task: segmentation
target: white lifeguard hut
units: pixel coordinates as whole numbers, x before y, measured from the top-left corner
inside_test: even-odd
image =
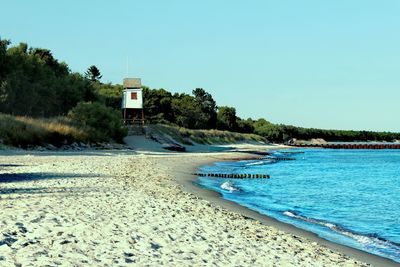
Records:
[[[123,88],[122,105],[121,105],[123,116],[124,123],[128,125],[139,124],[143,125],[144,123],[143,99],[143,94],[141,86],[141,78],[125,78],[123,81]]]

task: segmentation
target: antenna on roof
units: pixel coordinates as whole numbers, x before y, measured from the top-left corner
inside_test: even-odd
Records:
[[[126,55],[126,77],[130,76],[128,75],[129,73],[129,64],[128,55]]]

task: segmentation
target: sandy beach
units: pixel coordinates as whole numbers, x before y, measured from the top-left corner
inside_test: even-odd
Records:
[[[318,238],[310,238],[300,232],[283,231],[261,219],[252,219],[257,215],[226,203],[215,201],[218,197],[208,191],[192,187],[191,180],[195,178],[190,174],[197,166],[220,160],[235,159],[246,156],[242,153],[191,153],[185,154],[163,153],[139,153],[132,151],[35,152],[25,151],[0,151],[0,266],[211,266],[368,266],[372,263],[377,266],[386,266],[393,262],[364,253],[358,254],[344,253],[345,248],[325,246]]]

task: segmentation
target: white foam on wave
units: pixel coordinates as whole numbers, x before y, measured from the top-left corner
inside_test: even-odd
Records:
[[[336,227],[337,226],[331,223],[325,223],[325,226],[329,228],[331,228],[331,229]]]
[[[357,240],[360,243],[366,245],[373,243],[373,242],[370,237],[365,236],[350,234],[350,236]]]
[[[224,182],[220,187],[225,190],[226,190],[230,192],[239,191],[239,189],[235,187],[234,186],[232,183],[228,182]]]
[[[331,229],[337,231],[338,229],[338,228],[335,224],[318,220],[316,219],[306,217],[299,215],[294,212],[288,211],[284,211],[283,214],[290,217],[295,218],[311,223],[323,226]]]
[[[296,217],[296,215],[289,211],[286,211],[282,213],[285,215],[291,217]]]
[[[255,162],[247,163],[246,166],[261,165],[265,163],[264,161],[259,161]]]
[[[294,218],[308,222],[326,227],[335,232],[348,237],[356,241],[364,247],[370,247],[373,251],[381,253],[385,251],[389,251],[394,254],[400,254],[400,249],[399,244],[383,239],[376,237],[355,233],[336,225],[332,223],[322,221],[315,219],[302,216],[290,211],[286,211],[282,213],[289,217]]]

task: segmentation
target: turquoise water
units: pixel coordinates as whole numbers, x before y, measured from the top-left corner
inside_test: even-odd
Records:
[[[298,154],[285,154],[286,151],[276,152],[271,156],[261,160],[216,163],[211,166],[204,166],[200,168],[200,172],[227,173],[266,173],[271,175],[271,179],[226,179],[220,178],[198,177],[197,184],[221,193],[222,197],[279,220],[313,232],[328,240],[356,248],[400,262],[400,150],[356,150],[304,149]],[[275,161],[273,157],[290,157],[296,159],[288,161]]]

